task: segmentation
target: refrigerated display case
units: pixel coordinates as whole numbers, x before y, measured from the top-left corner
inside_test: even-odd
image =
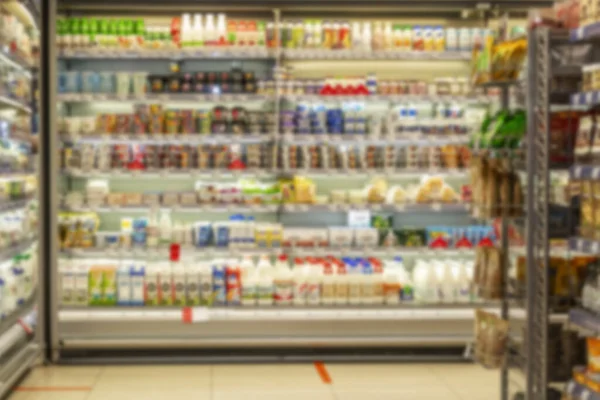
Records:
[[[356,4],[347,13],[331,12],[332,1],[308,11],[294,3],[237,6],[146,3],[133,18],[117,5],[51,1],[50,54],[50,89],[45,99],[52,106],[50,154],[61,156],[52,163],[51,222],[51,249],[50,343],[54,359],[95,355],[140,355],[149,350],[184,350],[191,357],[197,349],[340,349],[465,348],[473,341],[474,308],[497,309],[497,303],[482,300],[469,290],[476,246],[495,244],[498,236],[493,226],[482,225],[471,218],[468,135],[478,129],[488,110],[497,106],[499,92],[475,90],[469,83],[471,51],[490,34],[479,18],[461,19],[457,7],[436,19],[406,18],[406,11],[388,2],[369,7]]]
[[[0,72],[2,76],[0,88],[0,397],[5,396],[12,386],[41,356],[43,329],[37,328],[40,317],[37,312],[41,299],[40,278],[43,274],[38,252],[39,223],[37,162],[31,144],[33,103],[31,85],[35,60],[31,46],[38,34],[36,20],[28,8],[17,2],[1,2],[0,9],[1,22],[0,27]]]

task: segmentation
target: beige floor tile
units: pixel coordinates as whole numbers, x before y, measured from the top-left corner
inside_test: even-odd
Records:
[[[337,400],[406,400],[438,400],[442,399],[447,400],[463,400],[448,389],[443,387],[439,389],[423,388],[413,390],[406,388],[403,389],[399,388],[387,387],[383,388],[379,387],[375,387],[370,390],[354,390],[350,391],[340,390],[335,390],[335,395]]]
[[[103,391],[93,390],[85,400],[167,400],[177,400],[181,399],[202,400],[211,400],[210,390],[190,390],[178,389],[173,387],[168,391],[149,391],[142,387],[141,387],[134,391]]]
[[[443,383],[432,372],[426,365],[416,364],[336,364],[327,363],[326,367],[334,385],[338,385],[341,387],[379,387],[383,385],[393,385],[390,389],[398,388],[405,384],[431,384],[435,385]]]
[[[292,391],[250,391],[242,390],[244,391],[230,392],[221,392],[217,391],[213,393],[212,400],[280,400],[284,399],[287,400],[336,400],[336,398],[331,391],[308,391],[302,392]]]
[[[103,367],[94,367],[51,366],[47,367],[39,367],[32,369],[19,386],[24,387],[56,386],[77,387],[93,386],[95,382],[101,373]]]
[[[210,375],[210,366],[204,365],[166,365],[162,366],[158,365],[149,365],[147,366],[142,365],[138,366],[107,366],[103,372],[103,376],[119,376],[134,377],[138,376],[155,377],[190,377],[199,378],[206,377],[207,380]]]
[[[129,392],[131,397],[131,392],[142,389],[150,393],[155,392],[166,393],[170,391],[182,389],[188,391],[193,391],[197,393],[209,393],[210,389],[210,366],[107,366],[101,375],[98,379],[94,388],[96,392]]]
[[[88,396],[91,393],[88,391],[80,391],[76,392],[31,392],[26,399],[29,400],[87,400]]]
[[[327,389],[327,386],[323,384],[313,364],[303,364],[301,365],[217,365],[213,367],[213,389],[217,392],[224,392],[244,390],[253,391],[286,391],[290,390],[297,391],[317,391]]]
[[[29,394],[28,392],[20,392],[17,391],[13,392],[9,395],[7,400],[26,400]]]

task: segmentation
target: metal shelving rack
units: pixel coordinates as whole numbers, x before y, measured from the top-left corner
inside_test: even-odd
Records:
[[[337,347],[445,347],[463,347],[472,341],[473,307],[442,307],[438,310],[427,307],[408,307],[365,309],[354,307],[339,309],[324,307],[318,309],[296,310],[258,308],[253,310],[211,309],[195,317],[205,324],[181,324],[181,309],[135,309],[120,307],[109,309],[62,307],[59,303],[57,269],[58,260],[61,256],[56,242],[57,212],[60,208],[56,189],[60,174],[55,156],[58,152],[59,135],[51,134],[45,144],[44,153],[50,167],[45,176],[44,209],[47,216],[45,230],[47,237],[45,256],[49,263],[49,343],[51,360],[57,361],[69,352],[158,348],[198,349],[218,347],[223,348],[290,347],[311,348],[316,343]],[[57,99],[57,51],[55,38],[58,9],[57,1],[47,1],[42,17],[48,17],[45,66],[48,70],[45,78],[42,108],[50,111],[43,119],[42,130],[55,133],[57,118],[54,105]],[[124,12],[113,2],[65,1],[60,3],[61,9],[85,15],[100,12],[104,14]],[[464,208],[433,205],[421,208],[389,209],[394,212],[405,212],[407,218],[417,212],[430,215],[434,220],[445,213],[464,220],[468,210]],[[306,212],[318,212],[340,219],[347,210],[321,207],[289,206],[290,221],[300,221]],[[258,12],[271,11],[276,24],[284,15],[302,13],[302,2],[296,4],[297,9],[284,2],[267,2]],[[276,48],[271,59],[278,69],[289,57],[283,49]],[[284,96],[278,92],[275,103],[275,142],[279,142],[279,105]],[[180,9],[193,10],[207,6],[196,2],[182,2],[168,5],[172,11],[176,5],[181,5]],[[397,3],[384,1],[384,6],[375,8],[375,15],[384,15],[397,7]],[[78,59],[96,58],[88,55],[72,54],[66,56]],[[508,86],[503,89],[503,102],[508,103]],[[87,97],[70,99],[74,101],[92,101],[96,99]],[[121,177],[121,179],[138,179],[137,174]],[[232,331],[245,331],[245,336],[232,335]],[[348,59],[357,58],[354,53],[339,58]],[[460,62],[465,62],[465,55],[455,57]],[[302,54],[298,58],[307,59],[310,55]],[[160,180],[160,175],[146,177]],[[211,5],[213,10],[222,10],[217,6]],[[276,78],[276,88],[282,81]],[[517,6],[528,7],[529,2]],[[165,59],[179,56],[165,55]],[[375,204],[372,209],[380,211]],[[368,172],[362,178],[370,177]],[[163,2],[150,2],[157,5]]]

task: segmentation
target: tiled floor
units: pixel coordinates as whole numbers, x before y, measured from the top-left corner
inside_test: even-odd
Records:
[[[34,369],[13,393],[9,400],[176,400],[180,399],[203,400],[337,400],[441,400],[490,400],[499,399],[499,371],[486,371],[477,365],[465,364],[343,364],[327,363],[320,367],[314,364],[181,366],[163,366],[41,367]]]

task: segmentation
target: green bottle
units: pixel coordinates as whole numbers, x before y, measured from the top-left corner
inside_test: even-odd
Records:
[[[57,22],[56,28],[57,32],[56,42],[57,46],[61,49],[65,47],[65,20],[60,18]]]
[[[94,19],[90,19],[88,23],[88,33],[89,39],[88,37],[89,46],[93,48],[97,48],[97,38],[96,38],[98,31],[98,20]]]
[[[116,20],[111,20],[108,24],[107,34],[106,39],[107,48],[113,49],[117,47],[118,40],[117,37],[117,28],[118,24]]]
[[[135,42],[134,44],[136,48],[142,48],[144,43],[145,27],[145,23],[143,19],[138,19],[135,23]]]
[[[68,45],[70,48],[74,48],[78,47],[78,37],[77,37],[79,30],[79,20],[75,18],[74,18],[70,20],[69,28],[67,34],[67,39]]]
[[[83,48],[87,48],[89,45],[89,28],[88,19],[86,18],[82,18],[80,22],[80,28],[79,39],[80,43]]]
[[[260,47],[265,47],[266,45],[265,41],[266,35],[266,29],[265,22],[263,21],[259,21],[257,27],[258,35],[257,42],[257,46]]]

